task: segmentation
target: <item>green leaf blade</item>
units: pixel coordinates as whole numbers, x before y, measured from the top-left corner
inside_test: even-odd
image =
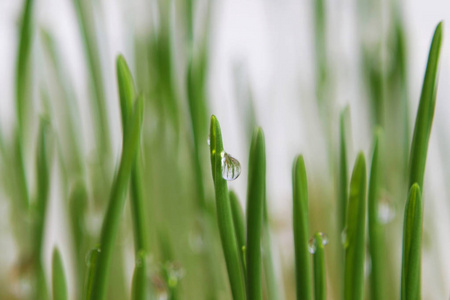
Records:
[[[293,174],[293,230],[294,234],[295,256],[296,280],[297,300],[301,299],[308,300],[312,299],[312,282],[311,265],[308,247],[309,232],[308,205],[308,191],[306,170],[303,156],[299,155],[294,161]]]
[[[137,152],[139,148],[143,114],[143,103],[141,99],[134,106],[134,110],[133,115],[130,121],[130,125],[124,137],[124,141],[121,159],[119,169],[112,186],[108,208],[103,223],[101,233],[101,240],[100,244],[101,254],[98,258],[97,266],[94,275],[90,299],[103,300],[106,296],[106,289],[110,266],[110,262],[112,254],[121,216],[125,202],[127,188],[132,166],[136,158]]]
[[[240,260],[236,239],[232,213],[229,197],[228,189],[226,181],[222,177],[221,154],[224,152],[220,125],[214,114],[211,118],[210,133],[210,154],[215,193],[216,203],[217,217],[220,235],[227,268],[230,285],[233,297],[236,300],[246,299],[246,294],[244,274]]]
[[[436,27],[430,48],[426,70],[421,93],[419,105],[416,118],[410,156],[409,167],[409,182],[408,186],[412,186],[416,182],[423,190],[423,183],[428,146],[434,114],[436,98],[439,64],[439,60],[441,48],[443,32],[443,22],[440,22]]]
[[[265,156],[265,145],[263,132],[261,128],[258,128],[254,135],[250,151],[249,164],[248,186],[247,203],[247,245],[246,250],[247,294],[248,299],[262,299],[261,244],[262,227],[263,217],[263,208],[265,200],[266,159]]]
[[[58,249],[56,247],[53,252],[52,261],[52,280],[53,300],[66,300],[68,296],[67,295],[67,287],[66,278],[62,261],[61,255]]]
[[[319,232],[314,235],[315,243],[315,251],[313,255],[314,284],[315,300],[326,300],[326,275],[324,253],[324,242],[322,236],[323,235]]]
[[[345,249],[345,264],[344,287],[344,300],[362,300],[364,295],[364,270],[365,248],[365,230],[366,208],[366,168],[364,154],[360,152],[355,163],[350,184],[350,189],[347,214]]]
[[[401,280],[401,300],[416,300],[421,299],[421,289],[420,285],[421,277],[421,254],[422,232],[422,213],[422,201],[420,188],[418,184],[413,184],[410,190],[407,203],[406,202],[405,209],[403,235],[402,267]]]

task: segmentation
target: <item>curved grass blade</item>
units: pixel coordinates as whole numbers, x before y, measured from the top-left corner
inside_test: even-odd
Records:
[[[52,280],[53,300],[63,300],[67,299],[67,289],[66,278],[63,265],[61,256],[59,251],[56,247],[53,252],[52,261]]]
[[[301,155],[295,159],[293,169],[293,226],[295,250],[296,285],[297,295],[297,300],[308,300],[312,299],[312,283],[311,264],[308,249],[309,220],[308,217],[308,192],[306,171],[303,156]]]
[[[136,265],[133,280],[137,284],[133,286],[133,295],[134,299],[145,299],[145,292],[147,284],[146,275],[145,253],[148,251],[148,235],[146,221],[146,210],[144,198],[143,175],[139,153],[139,149],[131,170],[130,186],[131,192],[131,205],[135,244]],[[119,55],[116,62],[117,74],[122,121],[124,135],[129,125],[133,106],[135,98],[135,89],[132,76],[128,66],[123,56]],[[143,102],[143,98],[141,95],[137,102]]]
[[[314,235],[314,243],[315,251],[313,255],[314,284],[315,300],[326,300],[326,276],[324,256],[324,242],[322,236],[323,235],[319,232]]]
[[[383,229],[378,219],[378,206],[380,183],[380,149],[381,129],[376,132],[369,180],[368,195],[368,224],[369,246],[371,261],[370,288],[371,300],[386,299],[384,280],[385,277],[383,252],[385,248],[382,234]]]
[[[122,154],[119,169],[112,186],[108,208],[102,226],[100,243],[101,255],[99,255],[94,275],[92,287],[92,292],[89,299],[101,300],[105,299],[106,290],[110,266],[110,262],[118,229],[121,216],[125,202],[127,188],[132,166],[136,159],[138,148],[139,150],[141,128],[143,116],[143,100],[135,102],[133,115],[130,119],[130,123],[124,136],[124,140]]]
[[[426,70],[421,93],[419,105],[416,118],[409,162],[409,187],[416,183],[423,189],[423,183],[425,168],[428,146],[434,114],[436,98],[439,63],[439,59],[442,41],[443,29],[443,24],[441,21],[436,27],[430,48]]]
[[[358,156],[354,167],[350,184],[350,189],[347,214],[346,231],[346,238],[344,242],[345,254],[344,296],[344,300],[362,300],[364,295],[364,269],[365,247],[365,233],[366,211],[366,168],[364,155],[361,151]]]
[[[233,297],[234,300],[246,299],[246,293],[244,277],[244,273],[240,261],[233,220],[232,212],[228,192],[227,183],[222,177],[221,154],[224,152],[220,125],[214,114],[211,118],[210,133],[210,145],[211,165],[215,191],[217,215],[218,223],[228,274],[230,284]]]
[[[246,248],[247,294],[248,299],[262,299],[261,244],[262,227],[263,217],[263,208],[265,200],[266,161],[265,154],[265,145],[263,132],[261,128],[258,128],[253,137],[250,150],[247,201],[247,244]]]
[[[236,194],[230,190],[229,195],[231,206],[236,237],[238,250],[241,255],[241,262],[244,271],[246,269],[245,262],[244,254],[244,250],[246,245],[245,240],[245,226],[244,215],[243,211]]]
[[[402,269],[401,282],[401,300],[416,300],[421,299],[421,289],[420,285],[421,277],[421,250],[422,228],[422,203],[420,187],[416,184],[413,184],[410,190],[408,198],[405,207],[405,211],[403,233]]]

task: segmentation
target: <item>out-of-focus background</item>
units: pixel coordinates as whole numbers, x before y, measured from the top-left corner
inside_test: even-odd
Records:
[[[433,30],[440,20],[444,20],[444,37],[435,116],[428,156],[424,192],[423,299],[447,299],[450,294],[450,257],[446,255],[450,245],[450,187],[448,180],[450,173],[450,120],[447,116],[450,112],[450,29],[450,3],[446,0],[377,1],[323,0],[323,10],[318,14],[316,1],[262,0],[193,1],[191,38],[184,1],[130,0],[40,0],[34,2],[30,62],[30,102],[28,143],[24,147],[24,161],[31,199],[36,190],[35,161],[36,138],[40,115],[47,115],[55,133],[49,200],[45,224],[42,258],[45,273],[49,276],[53,246],[58,245],[66,267],[71,299],[80,298],[79,286],[80,260],[97,241],[105,202],[94,200],[108,190],[110,178],[98,184],[100,157],[107,156],[110,174],[115,170],[120,153],[122,136],[115,66],[116,56],[121,53],[126,58],[137,81],[137,88],[149,99],[143,138],[146,167],[147,202],[152,202],[149,214],[156,266],[167,249],[159,246],[161,231],[168,235],[175,261],[182,263],[184,276],[180,281],[180,299],[204,299],[201,289],[205,274],[195,269],[210,241],[196,232],[200,218],[194,208],[196,173],[191,155],[192,143],[186,76],[190,59],[198,56],[208,60],[203,89],[207,115],[215,114],[221,123],[225,149],[241,162],[242,172],[238,179],[229,183],[229,188],[235,190],[245,208],[247,169],[251,129],[254,124],[261,126],[265,133],[267,156],[267,193],[274,259],[282,292],[279,299],[294,299],[291,168],[295,154],[304,153],[310,186],[311,232],[322,231],[330,236],[326,252],[329,299],[339,299],[334,245],[341,243],[336,229],[337,215],[336,192],[338,163],[339,115],[347,104],[350,108],[348,155],[349,173],[359,150],[363,150],[369,163],[372,151],[373,132],[377,125],[385,126],[387,164],[383,196],[386,200],[386,261],[392,264],[391,273],[386,275],[391,295],[399,296],[402,217],[406,191],[401,179],[407,152],[403,147],[411,143],[412,131]],[[16,74],[21,20],[25,1],[0,0],[0,123],[4,148],[13,147],[16,129]],[[15,171],[2,161],[0,201],[0,293],[1,299],[28,299],[32,286],[22,276],[26,243],[18,242],[14,228],[14,192],[10,191],[8,178]],[[90,236],[80,251],[73,240],[67,200],[80,180],[85,185],[90,211],[83,220]],[[92,77],[95,72],[100,72],[103,86],[111,153],[101,153],[92,106],[94,97]],[[125,293],[129,290],[133,264],[132,239],[130,210],[127,206],[118,240]],[[65,134],[64,121],[73,118],[84,171],[71,178],[71,138]],[[207,127],[202,130],[201,165],[206,198],[212,203],[212,184],[207,147]],[[90,62],[76,2],[89,10],[88,30],[96,43],[95,54]],[[221,270],[218,299],[229,299],[223,261],[220,257],[216,267]],[[404,42],[401,58],[396,52],[399,39]],[[77,112],[75,117],[60,112],[66,107]],[[376,108],[377,99],[384,99],[381,108]],[[365,268],[370,272],[370,260]]]

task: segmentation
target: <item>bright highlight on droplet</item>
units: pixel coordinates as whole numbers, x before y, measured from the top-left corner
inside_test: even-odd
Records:
[[[316,252],[317,246],[317,242],[316,235],[314,235],[314,236],[310,238],[308,245],[308,249],[311,254],[313,254]],[[322,245],[324,246],[328,244],[328,236],[325,234],[321,232],[318,232],[322,240]]]
[[[233,157],[225,152],[221,152],[222,161],[221,159],[222,171],[222,176],[225,180],[230,181],[234,180],[240,175],[241,171],[241,166],[238,160]]]
[[[207,142],[208,146],[210,146],[210,135],[208,135]]]

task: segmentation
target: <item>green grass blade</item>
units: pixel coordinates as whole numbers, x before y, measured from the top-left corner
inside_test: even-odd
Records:
[[[85,293],[85,299],[91,299],[94,280],[94,277],[96,269],[98,258],[100,256],[101,250],[102,249],[96,248],[89,250],[86,260],[87,268],[86,272]]]
[[[402,268],[401,279],[401,300],[416,300],[421,299],[421,289],[420,285],[421,277],[421,250],[422,228],[422,203],[420,187],[416,184],[413,184],[410,190],[408,198],[405,207],[403,234]]]
[[[96,121],[95,132],[98,141],[97,145],[100,152],[104,156],[109,153],[111,144],[105,94],[100,55],[98,48],[97,39],[95,32],[95,28],[93,12],[93,2],[85,0],[73,0],[77,15],[81,33],[83,38],[85,53],[88,65],[90,78],[92,83],[92,88],[94,93],[93,110],[95,112],[94,119]]]
[[[345,226],[347,205],[348,195],[348,176],[347,153],[347,135],[346,124],[350,117],[350,111],[349,106],[346,106],[340,115],[340,124],[339,155],[340,156],[339,163],[339,184],[338,188],[339,198],[339,232],[342,232]]]
[[[275,264],[273,259],[272,250],[271,234],[270,229],[269,218],[267,208],[267,198],[265,195],[263,211],[262,246],[262,250],[263,270],[265,286],[267,297],[267,299],[283,299],[284,297],[282,290],[279,286],[280,285],[277,279]]]
[[[346,300],[362,300],[364,295],[364,270],[365,248],[365,233],[366,211],[366,168],[364,154],[359,153],[354,167],[350,184],[350,189],[347,214],[346,231],[344,244],[345,252],[344,298]]]
[[[24,3],[23,13],[21,22],[18,52],[16,64],[16,78],[15,85],[17,117],[19,129],[19,134],[20,138],[23,138],[24,130],[26,131],[28,116],[31,110],[30,94],[31,90],[30,86],[31,82],[31,58],[33,34],[33,16],[34,0],[26,0]]]
[[[120,165],[112,186],[109,203],[102,226],[100,243],[101,255],[99,255],[92,285],[92,292],[90,299],[100,300],[105,299],[106,290],[110,266],[110,262],[118,229],[121,216],[125,202],[128,183],[133,163],[135,162],[139,147],[143,115],[143,100],[135,102],[133,115],[130,119],[130,123],[124,136],[124,140],[121,160]]]
[[[315,250],[313,254],[313,260],[314,280],[314,284],[315,300],[326,300],[326,276],[324,256],[324,242],[322,237],[323,235],[319,232],[314,235],[314,244]]]
[[[116,67],[118,88],[120,104],[123,130],[126,128],[128,120],[132,114],[133,104],[136,97],[135,92],[135,88],[133,78],[127,63],[125,59],[122,55],[119,55],[116,60]]]
[[[37,285],[36,292],[38,298],[45,299],[48,297],[47,285],[42,262],[42,258],[44,238],[44,232],[49,196],[50,188],[51,158],[52,156],[50,151],[52,150],[50,140],[50,125],[47,119],[42,118],[40,121],[38,141],[37,147],[36,164],[37,197],[34,208],[33,221],[34,238],[33,253],[36,266]]]
[[[245,270],[245,266],[244,250],[246,245],[245,232],[245,224],[244,215],[243,211],[236,194],[230,190],[229,195],[231,206],[236,237],[238,250],[241,255],[241,262],[244,270]]]
[[[439,62],[440,53],[443,33],[443,24],[441,21],[436,27],[430,48],[427,65],[420,98],[419,106],[417,112],[409,162],[409,182],[408,187],[416,183],[423,189],[423,183],[429,139],[431,132],[432,125],[434,114],[436,98]]]
[[[221,163],[222,159],[221,154],[224,152],[220,125],[214,114],[211,118],[210,133],[210,147],[211,163],[215,192],[218,224],[226,263],[227,267],[230,285],[234,300],[246,299],[246,293],[244,277],[244,273],[240,262],[239,253],[237,245],[234,226],[231,206],[229,198],[227,183],[222,177],[222,167]]]
[[[136,160],[133,165],[131,173],[131,205],[133,216],[133,221],[135,237],[135,250],[137,254],[140,250],[148,251],[148,244],[147,240],[148,235],[146,221],[146,211],[144,197],[144,190],[142,164],[140,160],[140,156],[138,151]],[[122,121],[123,132],[125,133],[132,112],[133,104],[135,101],[135,87],[132,75],[126,62],[123,56],[119,55],[116,61],[117,75]],[[141,95],[137,101],[142,102],[144,101]]]
[[[36,165],[37,197],[35,208],[35,225],[34,227],[36,231],[35,238],[35,254],[39,260],[41,256],[43,248],[44,230],[45,221],[49,196],[50,184],[50,168],[51,156],[49,152],[51,150],[51,146],[49,143],[50,125],[46,119],[41,119],[39,131],[38,143],[37,148]]]
[[[385,276],[384,267],[384,260],[383,255],[385,246],[383,242],[383,229],[378,219],[378,205],[380,185],[380,150],[381,129],[376,134],[372,159],[369,182],[368,193],[368,231],[369,249],[371,260],[370,289],[371,300],[382,299],[386,299],[384,281]]]
[[[312,299],[312,283],[311,264],[308,249],[309,226],[308,211],[308,191],[306,170],[303,156],[299,155],[295,160],[293,170],[293,226],[295,250],[296,285],[297,295],[297,300],[308,300]]]
[[[146,255],[144,251],[140,251],[137,255],[134,272],[132,282],[132,300],[144,300],[148,299],[148,293],[147,286],[148,288],[146,273],[147,273],[146,260]]]
[[[53,252],[52,261],[52,280],[53,300],[63,300],[67,299],[67,289],[66,278],[63,265],[61,256],[59,251],[56,247]]]
[[[263,215],[263,208],[265,200],[266,161],[265,154],[265,148],[264,135],[262,129],[258,128],[254,135],[250,150],[247,201],[247,244],[246,248],[247,294],[248,299],[262,299],[261,242]]]

